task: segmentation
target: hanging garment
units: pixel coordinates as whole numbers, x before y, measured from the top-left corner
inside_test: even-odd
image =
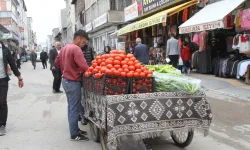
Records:
[[[227,15],[224,19],[224,28],[227,29],[233,28],[233,22],[232,15]]]
[[[196,33],[193,38],[193,42],[197,44],[199,46],[200,43],[199,39],[199,35],[200,34]]]
[[[225,59],[222,63],[222,68],[221,77],[226,77],[226,73],[227,69],[228,66],[227,66],[229,58]]]
[[[241,36],[242,35],[238,34],[233,38],[233,43],[232,48],[236,50],[236,49],[240,49],[241,37]]]
[[[246,59],[248,60],[244,60],[239,63],[237,67],[237,71],[236,78],[239,79],[240,79],[240,74],[239,76],[240,68],[242,67],[240,67],[242,63],[250,61],[250,59]]]
[[[230,76],[231,77],[236,78],[237,70],[238,62],[239,64],[240,60],[238,60],[234,61],[229,77]]]
[[[200,33],[199,36],[199,50],[202,51],[207,49],[207,47],[208,33],[205,31],[204,31]]]
[[[250,60],[242,63],[241,63],[239,71],[239,76],[241,76],[241,77],[245,75],[247,71],[248,65],[250,65]]]
[[[188,8],[187,8],[183,10],[182,21],[184,22],[188,20],[188,12],[189,14]]]
[[[241,39],[240,46],[240,50],[239,48],[240,52],[240,53],[244,53],[245,52],[250,51],[250,48],[249,35],[245,34],[241,36],[240,41]]]
[[[244,30],[249,30],[250,28],[250,9],[246,9],[241,12],[240,13],[241,28]]]
[[[241,26],[240,17],[240,12],[242,11],[238,10],[236,13],[234,21],[235,27],[237,28]]]

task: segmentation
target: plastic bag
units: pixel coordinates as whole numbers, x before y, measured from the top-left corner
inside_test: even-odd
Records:
[[[179,59],[179,66],[183,66],[183,61],[181,57]]]
[[[170,63],[171,60],[167,57],[166,60],[167,64]]]
[[[153,72],[156,82],[156,91],[159,92],[183,92],[188,94],[192,94],[200,90],[201,88],[201,80],[188,77],[184,76],[178,77],[180,76],[175,76],[168,74]]]

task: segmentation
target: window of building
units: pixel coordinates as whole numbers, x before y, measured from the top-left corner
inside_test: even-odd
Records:
[[[110,10],[116,10],[116,0],[110,0]]]

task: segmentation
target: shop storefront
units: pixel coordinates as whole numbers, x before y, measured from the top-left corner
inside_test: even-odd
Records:
[[[174,33],[178,37],[178,26],[180,25],[193,15],[193,8],[197,4],[197,0],[193,0],[189,1],[186,1],[183,3],[164,10],[148,17],[132,23],[118,30],[117,35],[120,36],[125,36],[126,46],[126,50],[130,46],[135,43],[136,38],[138,37],[142,38],[143,43],[147,44],[150,48],[150,52],[149,52],[153,59],[149,62],[156,63],[163,63],[165,60],[166,42],[169,37],[170,33]],[[166,1],[166,3],[161,3],[164,1],[153,1],[150,3],[143,3],[142,8],[143,8],[143,12],[148,14],[149,12],[153,12],[155,8],[160,8],[165,5],[175,4],[180,1]]]
[[[243,0],[224,0],[208,5],[197,13],[191,18],[184,23],[179,27],[179,34],[190,35],[194,38],[192,42],[197,44],[198,48],[192,55],[192,67],[199,73],[212,73],[216,76],[226,78],[246,78],[246,82],[249,77],[250,65],[250,60],[249,56],[250,52],[250,26],[249,22],[250,14],[250,8],[249,1]]]

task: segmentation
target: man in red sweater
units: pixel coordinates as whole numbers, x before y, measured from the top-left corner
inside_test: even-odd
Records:
[[[68,108],[68,117],[70,132],[71,140],[81,141],[85,141],[90,140],[84,135],[88,134],[86,132],[79,129],[78,122],[81,106],[81,80],[82,82],[81,74],[87,71],[88,67],[87,63],[81,49],[86,43],[88,39],[88,36],[86,32],[82,30],[78,30],[80,31],[75,32],[73,42],[71,42],[73,43],[65,45],[57,57],[55,61],[55,65],[60,68],[61,68],[63,74],[62,75],[63,80],[62,81],[62,85],[65,91],[67,96]]]

